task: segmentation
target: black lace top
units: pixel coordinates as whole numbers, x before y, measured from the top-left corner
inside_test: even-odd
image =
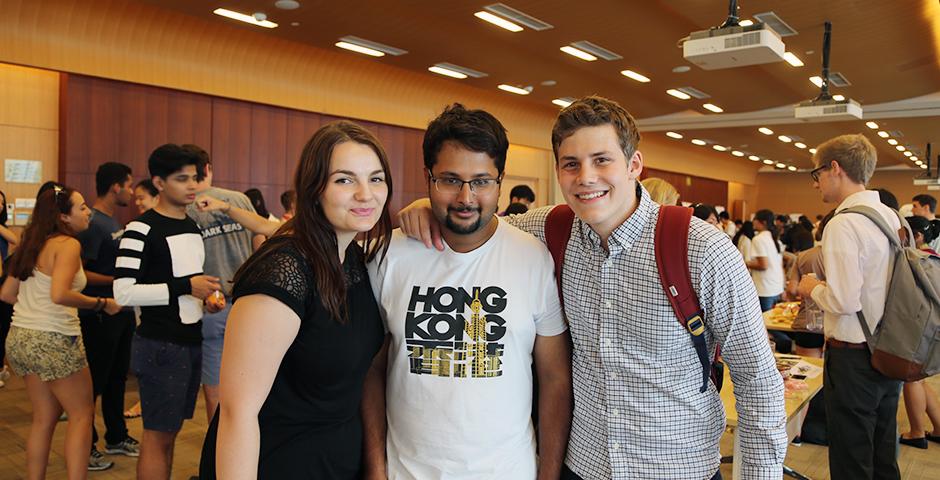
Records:
[[[358,478],[360,474],[362,431],[360,407],[364,377],[384,338],[384,331],[365,267],[361,250],[355,242],[347,249],[344,264],[347,282],[348,323],[342,325],[330,317],[319,298],[312,269],[290,239],[271,239],[283,243],[270,255],[247,271],[233,289],[235,300],[248,295],[263,294],[277,299],[293,310],[301,320],[300,330],[283,358],[270,392],[259,414],[261,441],[259,460],[259,478],[294,479],[337,479]],[[216,419],[211,423],[204,450],[200,478],[215,478],[206,469],[208,460],[214,467]]]

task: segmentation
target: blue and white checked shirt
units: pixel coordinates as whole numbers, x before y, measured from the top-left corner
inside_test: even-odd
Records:
[[[700,393],[702,370],[688,332],[680,325],[661,286],[654,254],[654,235],[659,209],[644,189],[638,188],[639,204],[635,212],[608,237],[609,253],[602,248],[599,235],[576,217],[566,252],[563,273],[564,306],[574,344],[573,363],[574,413],[566,464],[584,479],[710,479],[720,467],[719,441],[726,424],[721,399],[710,381],[708,391]],[[741,446],[743,474],[746,479],[779,479],[787,447],[783,384],[770,350],[755,288],[741,256],[724,233],[696,218],[692,218],[688,242],[691,279],[705,313],[707,342],[713,355],[716,341],[722,345],[722,356],[731,373],[739,421],[736,431]],[[511,223],[545,241],[545,222],[551,206],[508,218]]]

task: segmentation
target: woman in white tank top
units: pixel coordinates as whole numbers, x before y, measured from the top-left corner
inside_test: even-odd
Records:
[[[94,298],[80,294],[86,283],[86,277],[81,265],[81,247],[74,235],[88,228],[91,212],[80,193],[59,185],[39,194],[31,219],[23,234],[22,242],[10,261],[9,274],[0,292],[3,301],[14,304],[11,329],[7,341],[8,360],[14,372],[23,377],[33,408],[33,420],[27,445],[27,474],[30,479],[44,479],[53,432],[63,408],[67,411],[69,424],[65,438],[66,465],[69,479],[86,479],[91,438],[90,434],[94,408],[91,379],[82,342],[77,308],[103,310],[110,314],[116,314],[121,308],[112,298]]]

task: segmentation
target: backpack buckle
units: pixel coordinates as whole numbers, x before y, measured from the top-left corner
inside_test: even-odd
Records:
[[[700,315],[697,314],[687,321],[686,327],[691,334],[695,336],[701,335],[705,331],[704,323]]]

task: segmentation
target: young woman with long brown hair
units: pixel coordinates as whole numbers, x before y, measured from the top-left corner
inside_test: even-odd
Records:
[[[202,455],[200,479],[215,478],[215,468],[221,478],[294,478],[343,479],[360,477],[361,462],[363,380],[384,340],[384,331],[364,263],[387,251],[391,224],[386,201],[392,194],[391,176],[385,151],[373,135],[353,122],[339,121],[320,128],[306,144],[293,180],[297,195],[296,214],[242,266],[235,278],[233,293],[235,301],[229,317],[222,359],[219,409],[209,429]],[[353,239],[362,233],[365,237],[364,248]]]
[[[74,235],[88,228],[91,212],[80,193],[66,187],[55,186],[39,196],[19,247],[12,257],[7,278],[0,292],[3,300],[14,305],[11,330],[7,339],[8,360],[15,374],[23,376],[33,408],[33,420],[27,443],[27,474],[30,479],[44,479],[53,432],[63,408],[68,415],[68,425],[65,440],[66,465],[69,479],[83,479],[87,476],[94,405],[91,379],[83,346],[77,308],[103,310],[113,315],[122,308],[111,298],[91,297],[80,294],[87,281],[81,265],[81,245]]]

